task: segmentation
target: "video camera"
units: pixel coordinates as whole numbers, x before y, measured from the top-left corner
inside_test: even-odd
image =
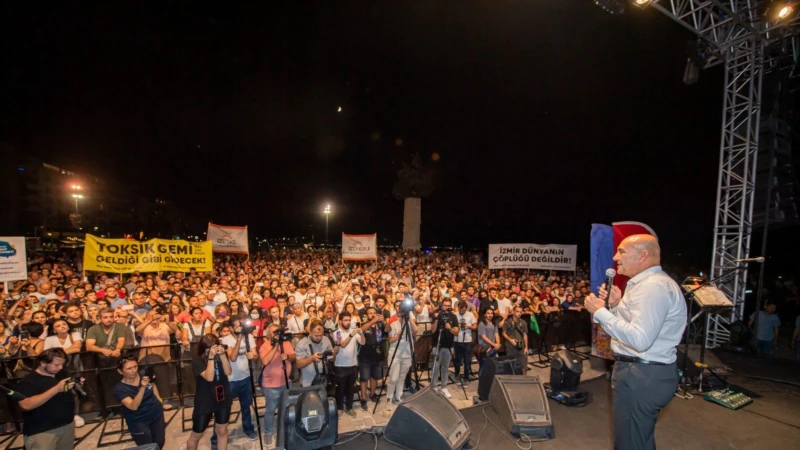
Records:
[[[400,312],[402,315],[407,317],[411,311],[413,311],[415,304],[414,300],[411,294],[406,294],[405,298],[401,301],[400,306]]]
[[[284,328],[279,328],[274,331],[271,341],[271,344],[274,346],[281,342],[291,341],[293,338],[293,334],[289,332]]]
[[[247,335],[253,333],[256,329],[257,327],[255,322],[251,319],[249,319],[241,321],[241,326],[242,328],[239,334],[243,334]]]

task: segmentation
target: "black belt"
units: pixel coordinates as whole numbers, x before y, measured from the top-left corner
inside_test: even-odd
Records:
[[[614,355],[614,359],[617,361],[632,363],[644,364],[655,365],[670,365],[662,362],[651,361],[645,360],[641,358],[622,355]]]

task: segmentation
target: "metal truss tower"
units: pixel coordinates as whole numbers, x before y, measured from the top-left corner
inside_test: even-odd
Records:
[[[708,50],[704,68],[724,63],[724,88],[721,139],[711,276],[716,277],[742,265],[733,260],[748,258],[750,253],[759,133],[763,73],[772,69],[772,61],[764,53],[771,41],[784,38],[797,21],[781,24],[771,23],[764,18],[764,1],[748,0],[655,0],[649,5],[695,33]],[[717,285],[735,304],[733,311],[708,315],[706,345],[711,349],[730,341],[729,324],[743,318],[747,275],[746,265]],[[797,45],[796,34],[792,44]]]

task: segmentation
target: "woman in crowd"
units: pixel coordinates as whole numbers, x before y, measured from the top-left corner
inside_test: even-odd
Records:
[[[195,307],[190,310],[191,318],[183,327],[182,340],[183,344],[187,346],[194,343],[198,343],[203,336],[211,332],[211,327],[208,319],[203,320],[203,309],[199,307]]]
[[[209,424],[213,414],[215,422],[215,432],[218,437],[218,450],[227,450],[228,428],[232,402],[228,378],[232,372],[231,366],[217,335],[207,334],[200,339],[192,360],[192,369],[195,376],[196,387],[192,417],[192,431],[187,443],[187,450],[196,450],[199,442]]]
[[[114,396],[121,404],[124,417],[133,440],[139,446],[155,443],[162,449],[165,444],[165,432],[166,428],[160,394],[157,387],[153,384],[148,376],[139,376],[137,360],[133,357],[119,360],[117,369],[123,379],[114,387]]]
[[[484,314],[483,320],[479,323],[478,327],[479,359],[479,371],[483,367],[485,358],[494,357],[500,348],[500,337],[497,326],[494,322],[494,311],[491,309],[487,309]]]

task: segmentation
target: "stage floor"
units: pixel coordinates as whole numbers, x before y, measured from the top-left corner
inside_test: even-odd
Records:
[[[800,449],[800,366],[800,362],[781,359],[758,358],[752,355],[726,354],[716,352],[717,356],[738,373],[729,377],[729,382],[748,389],[761,396],[741,410],[732,411],[706,401],[698,396],[688,401],[675,397],[662,414],[656,430],[658,449]],[[611,413],[611,394],[610,385],[603,373],[591,368],[586,360],[581,387],[591,393],[590,404],[582,408],[569,408],[551,401],[556,438],[550,441],[533,443],[534,447],[543,449],[612,448]],[[485,420],[484,413],[499,426],[499,419],[491,407],[470,406],[478,382],[474,380],[467,388],[467,400],[460,387],[451,385],[449,390],[453,396],[452,402],[460,408],[471,427],[473,448],[496,450],[517,448],[509,433],[500,431]],[[366,433],[371,427],[385,425],[394,407],[387,415],[379,408],[375,415],[357,409],[358,416],[355,420],[344,415],[340,420],[338,449],[375,449],[375,438],[370,434],[355,435],[356,429]],[[235,416],[236,424],[232,424],[229,448],[234,450],[259,449],[259,443],[246,440],[241,432],[241,424]],[[167,428],[168,441],[166,449],[179,449],[189,435],[180,429],[180,412]],[[94,430],[88,425],[78,431],[78,436],[89,435],[76,448],[80,450],[96,448],[99,429]],[[748,376],[782,379],[796,385],[750,378]],[[385,449],[397,448],[378,437],[378,448]],[[132,443],[107,446],[109,450],[132,448]],[[209,449],[210,429],[200,445],[200,449]],[[538,369],[533,372],[546,380],[550,369]],[[118,429],[119,420],[109,423],[109,429]],[[21,445],[21,438],[17,438],[13,444]],[[191,416],[191,409],[184,411],[187,417]]]
[[[686,400],[675,397],[662,413],[656,429],[656,439],[658,449],[800,449],[800,388],[769,381],[755,380],[735,375],[728,378],[729,382],[748,389],[761,396],[745,408],[734,411],[704,400],[699,396]],[[533,448],[542,449],[613,448],[611,424],[611,385],[604,377],[581,384],[582,388],[591,394],[591,404],[581,408],[569,408],[550,400],[556,438],[550,441],[533,443]],[[470,448],[498,450],[517,448],[516,441],[509,433],[500,431],[487,421],[485,415],[500,427],[499,418],[490,406],[476,406],[461,410],[471,427],[472,437]],[[365,434],[338,446],[339,449],[372,449],[375,445],[375,437]],[[392,449],[396,447],[378,438],[378,449]],[[783,366],[787,361],[762,361],[762,366],[771,362]],[[795,372],[795,381],[800,376],[800,372]],[[340,436],[340,442],[348,437]],[[523,449],[529,447],[520,442]]]

